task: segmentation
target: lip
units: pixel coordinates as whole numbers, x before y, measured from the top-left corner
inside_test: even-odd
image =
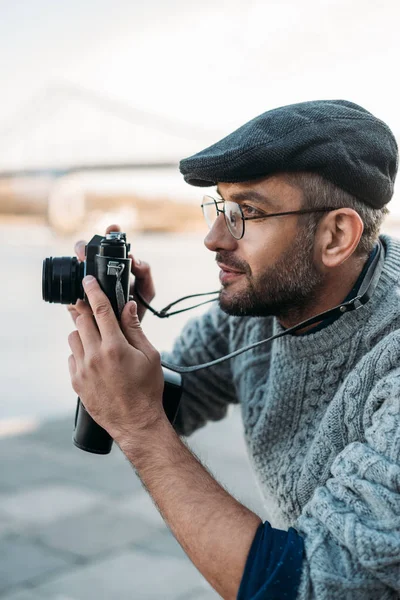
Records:
[[[235,280],[240,277],[245,273],[237,271],[236,271],[220,263],[217,263],[221,270],[219,276],[219,277],[221,284],[226,284]]]
[[[228,273],[237,274],[243,274],[243,272],[238,271],[231,268],[221,263],[217,263],[218,267],[223,271]]]

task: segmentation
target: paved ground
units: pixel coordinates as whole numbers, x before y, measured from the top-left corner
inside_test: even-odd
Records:
[[[110,456],[100,457],[85,453],[72,446],[71,431],[73,414],[67,417],[43,423],[38,429],[28,434],[0,438],[0,600],[83,600],[124,599],[207,600],[219,597],[208,585],[187,558],[166,527],[129,464],[115,445]],[[210,425],[190,438],[191,443],[220,481],[247,505],[262,514],[262,507],[244,450],[239,413],[234,411],[225,422]]]

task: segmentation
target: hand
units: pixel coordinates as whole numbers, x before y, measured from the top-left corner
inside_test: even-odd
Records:
[[[146,309],[135,296],[134,291],[135,283],[141,296],[149,303],[155,298],[155,289],[151,273],[150,267],[147,263],[134,258],[132,254],[127,255],[132,259],[130,286],[130,293],[136,300],[139,309],[137,309],[139,321],[143,319]],[[90,306],[84,301],[80,299],[73,305],[68,305],[67,309],[70,313],[75,324],[79,314],[92,314]],[[85,260],[85,251],[86,241],[78,241],[75,245],[75,251],[78,258],[81,262]],[[107,227],[106,234],[115,231],[121,231],[119,225],[114,224]]]
[[[125,305],[121,318],[121,327],[115,316],[108,298],[102,291],[95,278],[84,278],[84,287],[93,315],[86,312],[79,314],[76,319],[77,330],[70,334],[68,340],[72,353],[69,359],[69,369],[73,389],[80,397],[86,409],[95,421],[107,431],[115,441],[137,438],[140,432],[147,431],[162,419],[166,419],[162,404],[162,397],[164,382],[159,354],[147,339],[142,330],[137,314],[135,302],[130,302]]]

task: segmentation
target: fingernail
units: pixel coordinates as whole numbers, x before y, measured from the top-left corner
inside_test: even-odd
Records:
[[[96,279],[93,276],[89,275],[87,275],[83,280],[83,285],[87,286],[91,284]]]
[[[137,306],[135,302],[133,301],[132,300],[130,307],[130,312],[132,316],[136,316],[137,312]]]
[[[142,265],[141,264],[141,260],[139,259],[135,259],[135,264],[138,266]]]

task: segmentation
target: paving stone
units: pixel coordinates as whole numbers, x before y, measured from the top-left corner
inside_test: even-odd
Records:
[[[0,440],[0,470],[1,474],[0,489],[5,489],[26,488],[33,484],[44,480],[60,472],[60,464],[54,457],[49,449],[36,443],[30,443],[12,438]]]
[[[89,558],[100,554],[104,554],[153,537],[160,530],[150,522],[139,518],[133,518],[128,512],[120,512],[113,506],[104,510],[92,510],[65,518],[46,526],[36,529],[36,539],[40,540],[46,546],[70,552],[78,556]]]
[[[94,491],[95,490],[106,493],[111,496],[119,497],[123,494],[142,490],[142,485],[138,477],[129,462],[122,456],[117,459],[110,459],[110,455],[104,456],[99,456],[87,453],[77,449],[73,448],[71,454],[68,458],[63,458],[67,461],[68,477],[68,481],[77,484],[83,488]]]
[[[142,486],[133,469],[117,447],[114,458],[98,456],[80,451],[73,446],[70,439],[68,448],[62,450],[48,446],[41,441],[26,441],[11,439],[6,445],[4,440],[0,440],[0,471],[2,475],[0,482],[0,491],[7,492],[51,481],[76,483],[89,490],[106,492],[112,495],[126,493],[140,489]]]
[[[204,588],[195,590],[190,596],[185,596],[179,597],[175,600],[217,600],[222,598],[204,579]]]
[[[108,600],[112,599],[125,600],[139,599],[144,600],[175,600],[180,597],[189,598],[191,594],[201,586],[201,576],[190,562],[186,562],[176,558],[143,554],[136,551],[131,551],[119,555],[107,560],[100,561],[93,564],[82,566],[70,573],[52,578],[52,581],[39,586],[34,591],[44,599],[66,598],[70,600]]]
[[[65,459],[66,456],[72,457],[87,457],[85,461],[90,463],[92,467],[99,464],[122,462],[126,461],[125,457],[117,445],[113,444],[111,453],[107,455],[96,455],[84,452],[78,449],[72,443],[74,415],[72,411],[71,414],[65,417],[46,421],[40,424],[39,428],[15,439],[21,441],[39,444],[57,454]]]
[[[167,528],[167,527],[163,519],[148,493],[142,490],[134,494],[129,495],[118,501],[115,504],[116,509],[127,513],[132,516],[133,519],[137,520],[142,519],[160,528]]]
[[[158,532],[154,535],[136,544],[139,547],[150,554],[159,554],[171,557],[179,558],[185,561],[190,561],[180,545],[168,528]]]
[[[53,449],[64,450],[69,450],[72,446],[72,440],[74,420],[75,413],[74,412],[75,406],[71,413],[62,418],[54,419],[50,419],[41,423],[39,427],[23,436],[27,441],[39,441],[49,446]]]
[[[4,539],[0,541],[0,593],[6,591],[12,586],[19,585],[25,582],[31,581],[62,569],[69,565],[72,561],[50,550],[48,550],[28,541],[20,539]]]
[[[4,596],[2,594],[1,599],[4,600],[42,600],[42,597],[34,592],[32,589],[27,589],[23,590],[22,588],[22,590],[15,592],[13,592]],[[52,599],[55,600],[55,598]],[[64,599],[67,600],[67,598]]]
[[[18,531],[18,528],[19,524],[17,520],[10,518],[10,516],[3,513],[0,513],[0,539],[11,533]]]
[[[126,458],[115,444],[109,456],[99,456],[83,452],[74,447],[71,441],[73,414],[44,424],[34,431],[24,435],[0,440],[0,543],[12,544],[19,550],[8,553],[15,579],[1,600],[85,600],[119,599],[211,600],[219,597],[197,571],[172,535]],[[246,454],[239,411],[235,410],[227,420],[210,424],[188,440],[216,477],[233,495],[262,516],[262,501]],[[58,573],[54,559],[71,562]],[[21,561],[30,564],[31,573],[26,569],[20,569]],[[19,532],[20,538],[11,537],[10,533]],[[25,585],[24,575],[31,577]],[[83,558],[91,560],[86,564],[82,563]]]
[[[36,488],[11,494],[0,494],[0,505],[4,514],[19,521],[23,524],[43,524],[51,522],[65,516],[82,512],[93,506],[101,504],[104,497],[97,493],[95,494],[89,492],[78,488],[66,485],[44,485]]]

